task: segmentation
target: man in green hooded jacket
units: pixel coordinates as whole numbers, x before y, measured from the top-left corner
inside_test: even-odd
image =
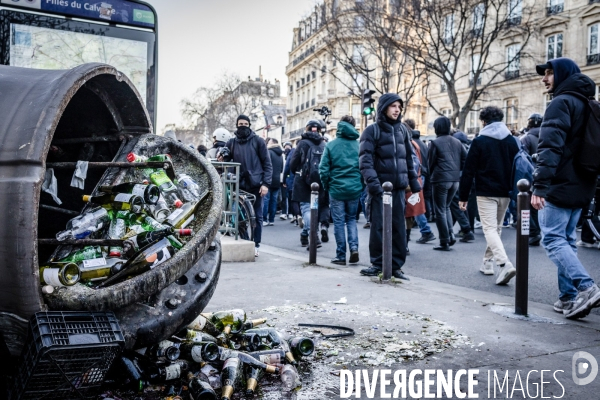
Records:
[[[328,143],[323,154],[319,168],[320,177],[324,190],[330,194],[330,208],[334,224],[334,233],[336,241],[336,257],[331,260],[333,264],[346,265],[346,251],[348,245],[350,252],[349,264],[359,262],[358,241],[358,232],[356,222],[356,217],[359,200],[364,187],[359,166],[359,144],[357,140],[359,135],[355,128],[355,119],[351,116],[344,116],[338,124],[337,129],[336,139]],[[348,239],[346,243],[346,229]]]

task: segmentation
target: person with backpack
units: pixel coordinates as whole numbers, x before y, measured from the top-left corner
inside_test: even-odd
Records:
[[[598,135],[600,124],[590,109],[597,111],[600,107],[597,102],[588,100],[595,95],[596,84],[587,76],[581,73],[576,63],[569,58],[558,58],[536,66],[537,73],[543,76],[542,82],[545,86],[546,92],[552,94],[552,100],[546,109],[541,127],[536,168],[533,177],[532,206],[538,210],[539,223],[543,235],[542,244],[548,256],[558,268],[559,297],[553,308],[570,319],[582,318],[588,315],[592,308],[600,307],[600,290],[577,256],[576,237],[576,226],[584,207],[588,206],[595,193],[597,176],[600,172],[600,165],[596,164],[600,153]]]
[[[267,145],[272,166],[272,178],[268,193],[265,197],[263,211],[264,221],[262,226],[273,226],[277,208],[277,203],[281,185],[281,176],[283,172],[284,164],[282,154],[283,154],[283,150],[279,144],[278,140],[274,138],[269,138]]]
[[[458,222],[460,229],[457,236],[461,237],[460,242],[467,243],[471,242],[475,240],[474,233],[474,222],[477,211],[476,197],[472,188],[469,200],[469,207],[467,211],[460,210],[458,190],[451,202],[450,209],[453,221]],[[456,130],[452,135],[454,138],[459,140],[467,153],[470,149],[471,141],[464,132]]]
[[[356,216],[360,197],[363,191],[363,184],[359,166],[359,146],[358,142],[359,134],[355,128],[355,119],[351,116],[343,116],[337,126],[336,140],[327,143],[319,168],[320,176],[324,191],[329,192],[330,208],[334,225],[334,234],[336,242],[336,255],[330,262],[339,265],[346,265],[346,259],[347,247],[350,251],[349,264],[359,263],[359,251],[358,232],[356,222]]]
[[[267,194],[271,185],[273,168],[265,142],[250,129],[250,119],[245,115],[239,115],[236,122],[237,128],[235,132],[235,137],[230,139],[225,146],[229,151],[229,157],[219,156],[218,160],[220,161],[240,163],[240,188],[256,197],[253,206],[256,218],[256,226],[254,230],[255,252],[255,256],[258,257],[261,240],[263,217],[263,199]]]
[[[308,248],[309,242],[311,207],[310,203],[311,199],[311,186],[313,182],[319,184],[319,215],[329,212],[328,200],[320,179],[319,171],[319,167],[326,143],[321,133],[321,123],[317,120],[312,119],[306,123],[306,131],[301,135],[302,139],[299,141],[290,161],[290,173],[295,175],[292,193],[293,200],[300,203],[300,209],[302,217],[303,226],[300,238],[301,245]],[[321,241],[317,238],[317,247],[321,247]]]
[[[405,263],[406,257],[405,194],[405,189],[410,186],[411,193],[419,193],[421,189],[413,163],[410,140],[412,135],[401,121],[403,102],[399,95],[392,93],[386,93],[379,98],[377,109],[377,121],[366,128],[360,138],[359,166],[370,195],[371,224],[369,246],[371,266],[359,272],[364,276],[376,276],[382,272],[382,262],[383,248],[382,244],[383,224],[383,184],[388,181],[393,185],[392,200],[392,273],[395,278],[409,280],[401,269]]]
[[[500,108],[493,106],[489,106],[482,109],[479,116],[483,126],[478,136],[473,140],[468,153],[460,180],[459,191],[460,207],[463,211],[467,209],[469,194],[474,182],[477,198],[477,205],[487,245],[480,271],[485,275],[494,275],[494,261],[499,268],[497,273],[496,284],[501,285],[507,284],[516,274],[516,270],[506,254],[501,238],[502,225],[510,200],[510,194],[513,190],[512,174],[515,157],[519,152],[520,144],[503,122],[504,114]]]
[[[440,244],[432,249],[440,251],[449,251],[456,241],[454,237],[453,228],[454,224],[450,207],[453,199],[458,189],[461,171],[464,165],[467,153],[460,141],[450,135],[451,122],[446,116],[440,116],[433,123],[437,139],[432,141],[429,153],[429,164],[430,178],[433,189],[433,199]],[[468,219],[464,215],[464,221],[468,224]]]

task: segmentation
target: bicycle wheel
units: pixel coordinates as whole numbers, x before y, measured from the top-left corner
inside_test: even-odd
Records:
[[[239,208],[238,215],[238,233],[241,239],[253,241],[254,239],[254,230],[252,222],[254,211],[252,207],[248,208],[248,204],[243,196],[240,196]]]

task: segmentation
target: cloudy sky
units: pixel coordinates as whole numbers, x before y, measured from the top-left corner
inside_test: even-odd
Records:
[[[180,110],[180,101],[186,97],[190,97],[198,86],[205,86],[225,71],[236,73],[245,78],[249,75],[257,77],[260,64],[265,79],[282,81],[282,93],[286,88],[285,68],[288,62],[288,54],[291,48],[293,29],[299,21],[316,4],[314,0],[147,0],[156,10],[158,15],[159,33],[159,73],[157,133],[162,133],[164,126],[169,123],[184,123]]]

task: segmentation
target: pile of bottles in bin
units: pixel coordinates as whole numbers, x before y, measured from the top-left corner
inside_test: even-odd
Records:
[[[159,392],[159,398],[175,399],[188,398],[195,400],[231,400],[234,392],[245,391],[246,397],[251,397],[257,392],[258,384],[265,374],[279,377],[285,391],[290,391],[300,387],[301,383],[296,367],[298,360],[313,353],[315,346],[312,339],[304,337],[290,337],[274,328],[258,326],[266,323],[266,319],[247,320],[243,309],[201,314],[183,330],[167,340],[146,348],[128,351],[116,360],[104,385],[113,386],[119,390],[146,396],[151,392]]]
[[[193,234],[192,229],[185,229],[194,220],[196,207],[208,195],[208,190],[204,190],[187,174],[177,174],[175,180],[171,180],[163,168],[139,168],[144,179],[112,186],[101,186],[97,188],[97,196],[83,195],[83,201],[91,204],[87,211],[68,222],[65,230],[58,232],[55,237],[59,241],[86,239],[102,239],[123,240],[123,245],[101,246],[59,245],[46,263],[40,267],[40,278],[44,293],[51,293],[55,287],[70,286],[80,283],[92,287],[105,287],[145,272],[172,258]],[[172,162],[170,154],[163,154],[147,157],[130,153],[127,157],[128,162]],[[129,174],[136,177],[140,174]]]

